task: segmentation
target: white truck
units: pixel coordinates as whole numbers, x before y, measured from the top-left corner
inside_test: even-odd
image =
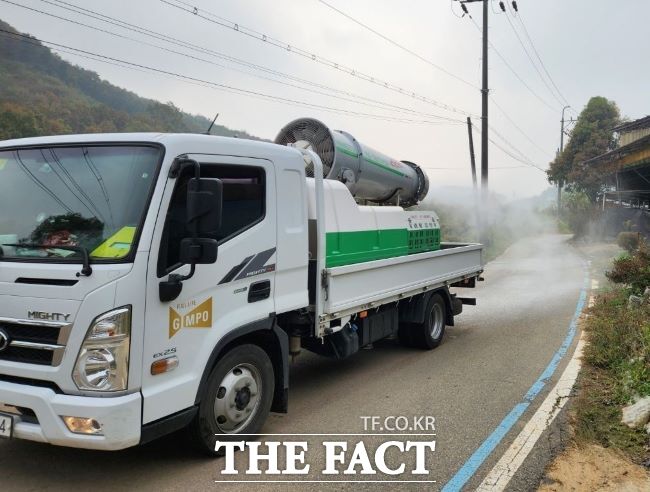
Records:
[[[341,359],[380,339],[394,336],[407,345],[431,350],[441,342],[445,328],[471,299],[455,296],[449,287],[473,287],[483,271],[482,245],[441,243],[438,220],[433,212],[405,211],[400,205],[415,205],[428,191],[426,176],[416,164],[394,161],[360,144],[345,132],[332,132],[315,120],[300,120],[284,128],[275,143],[192,134],[104,134],[30,138],[0,142],[0,436],[75,447],[108,450],[124,449],[184,428],[201,449],[213,453],[215,440],[258,433],[270,411],[288,412],[289,360],[303,349]]]

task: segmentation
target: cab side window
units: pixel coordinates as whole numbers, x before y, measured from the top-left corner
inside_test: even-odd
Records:
[[[221,228],[213,237],[221,244],[233,238],[263,220],[265,213],[265,174],[262,168],[247,166],[217,165],[201,164],[201,177],[206,178],[219,178],[223,184],[223,216]],[[178,177],[167,212],[158,259],[157,272],[160,278],[180,266],[179,259],[179,248],[181,239],[192,236],[185,222],[188,180],[193,176],[193,169],[185,169],[183,173]]]

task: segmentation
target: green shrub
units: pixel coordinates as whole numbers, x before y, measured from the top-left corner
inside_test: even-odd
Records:
[[[646,288],[650,286],[650,251],[648,247],[644,242],[640,242],[637,250],[626,255],[622,255],[613,261],[613,268],[606,273],[607,278],[613,282],[629,286],[635,294],[643,294]]]
[[[617,244],[622,248],[629,252],[635,251],[639,248],[641,241],[639,233],[633,232],[621,232],[617,238]]]

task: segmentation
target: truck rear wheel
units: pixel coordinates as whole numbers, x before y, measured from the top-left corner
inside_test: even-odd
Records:
[[[274,374],[272,362],[266,352],[256,345],[246,344],[233,348],[220,359],[211,373],[200,401],[198,413],[191,425],[192,439],[201,451],[211,455],[221,455],[223,452],[215,452],[215,440],[241,440],[236,434],[255,434],[261,429],[270,411],[274,390]]]
[[[430,297],[425,307],[424,314],[424,321],[421,323],[405,323],[401,324],[398,334],[401,343],[406,346],[429,350],[438,347],[442,341],[444,334],[446,322],[446,306],[442,297],[438,294],[435,294]]]

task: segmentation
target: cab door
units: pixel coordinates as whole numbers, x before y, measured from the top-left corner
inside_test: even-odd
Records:
[[[274,310],[276,240],[275,169],[269,160],[240,157],[196,154],[188,156],[201,164],[201,177],[220,179],[223,184],[223,223],[217,235],[219,246],[216,264],[197,265],[193,277],[184,281],[180,297],[170,302],[160,302],[159,283],[174,273],[183,275],[189,273],[189,265],[178,265],[178,251],[180,240],[189,236],[185,221],[185,204],[187,181],[194,171],[190,170],[167,183],[150,253],[147,284],[142,389],[144,399],[143,420],[145,424],[194,405],[199,382],[210,354],[220,339],[229,332],[249,323],[269,317]],[[178,365],[174,370],[157,375],[151,375],[151,363],[166,357],[177,357]]]

